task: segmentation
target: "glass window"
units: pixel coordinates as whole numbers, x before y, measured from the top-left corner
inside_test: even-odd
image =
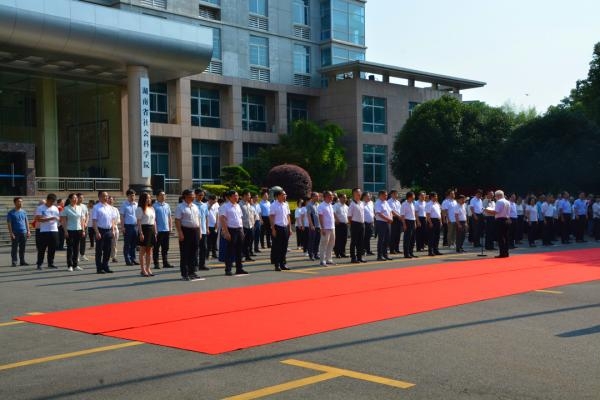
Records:
[[[355,50],[351,50],[344,47],[334,46],[331,48],[323,48],[321,54],[321,58],[322,66],[325,66],[335,64],[345,63],[345,62],[358,60],[363,61],[365,60],[365,55],[364,51]]]
[[[168,105],[167,88],[165,83],[158,83],[150,85],[150,109],[151,113],[150,116],[151,122],[168,123]]]
[[[408,113],[410,118],[412,116],[415,109],[420,103],[418,102],[409,102],[408,109]]]
[[[218,142],[195,140],[192,140],[192,172],[194,180],[199,180],[202,182],[218,182],[220,175],[220,143]]]
[[[263,37],[253,36],[251,34],[249,44],[250,64],[258,66],[269,67],[269,48],[268,39]]]
[[[243,161],[245,161],[249,159],[257,156],[260,149],[269,147],[271,145],[259,143],[243,143]]]
[[[308,46],[299,45],[295,44],[293,52],[293,59],[294,73],[310,74],[310,47]]]
[[[321,66],[328,66],[332,64],[332,58],[331,49],[332,48],[329,47],[321,49]]]
[[[363,132],[368,133],[386,133],[386,103],[384,98],[380,98],[368,96],[363,96],[362,106],[363,110]]]
[[[364,5],[360,4],[356,4],[347,0],[334,0],[330,2],[326,1],[321,2],[321,39],[326,40],[332,38],[360,45],[365,45],[365,20]]]
[[[169,144],[168,139],[159,137],[155,137],[153,136],[151,140],[151,174],[164,174],[168,179],[169,175]]]
[[[309,0],[293,0],[293,22],[296,24],[309,25]]]
[[[216,5],[220,5],[220,0],[200,0],[201,2],[208,3]]]
[[[213,32],[213,46],[212,59],[217,60],[221,60],[221,30],[218,28],[212,28]]]
[[[263,16],[267,16],[267,0],[249,0],[249,9],[250,13],[259,15]]]
[[[321,24],[321,40],[326,40],[331,38],[331,6],[329,1],[322,1],[320,10]]]
[[[386,188],[387,184],[387,146],[382,146],[363,144],[363,185],[365,191],[376,192]]]
[[[218,90],[214,89],[192,88],[191,93],[191,124],[194,126],[211,127],[220,128],[220,95]]]
[[[265,103],[265,97],[260,95],[242,94],[242,124],[243,130],[250,131],[255,131],[266,132],[267,130],[266,112]]]
[[[308,108],[307,101],[303,99],[297,99],[289,98],[287,107],[288,115],[288,121],[290,124],[294,121],[299,120],[308,120]]]

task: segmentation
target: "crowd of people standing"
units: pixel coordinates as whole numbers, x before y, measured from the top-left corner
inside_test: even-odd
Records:
[[[271,193],[266,189],[261,190],[261,197],[248,191],[229,191],[220,199],[201,190],[184,190],[173,213],[164,192],[158,192],[155,199],[150,193],[142,192],[136,202],[136,191],[126,191],[127,198],[118,209],[113,205],[115,199],[104,191],[98,192],[98,200],[86,203],[82,193],[70,193],[64,205],[60,204],[55,194],[48,194],[35,211],[34,221],[37,256],[36,267],[41,270],[46,256],[47,268],[56,269],[54,258],[63,236],[66,243],[67,270],[81,271],[80,261],[85,260],[86,238],[95,250],[96,273],[113,273],[108,263],[117,261],[117,246],[119,234],[123,235],[122,255],[126,265],[140,265],[140,276],[152,277],[156,268],[174,268],[168,261],[170,235],[175,230],[179,244],[180,272],[183,280],[198,279],[197,272],[209,270],[207,259],[218,259],[225,264],[225,275],[247,275],[242,263],[253,261],[257,253],[270,249],[270,261],[276,272],[289,269],[286,257],[292,232],[296,232],[296,244],[308,259],[322,266],[334,265],[337,259],[349,257],[351,263],[365,263],[367,256],[376,256],[377,261],[392,260],[391,255],[398,254],[406,258],[417,258],[416,252],[425,252],[432,257],[441,254],[440,245],[458,253],[465,252],[464,246],[467,241],[475,248],[500,251],[497,257],[509,257],[509,250],[527,239],[529,247],[535,247],[538,240],[545,246],[552,246],[560,237],[561,243],[584,242],[586,233],[600,241],[600,198],[580,192],[576,200],[567,193],[519,196],[515,194],[507,195],[501,190],[485,192],[478,190],[469,198],[449,189],[441,203],[437,192],[407,192],[402,200],[397,190],[381,190],[374,196],[357,188],[353,189],[349,200],[343,192],[337,195],[330,191],[311,193],[309,198],[298,200],[293,220],[285,191],[279,188]],[[24,246],[33,233],[21,197],[15,197],[15,208],[7,213],[7,222],[12,244],[11,252],[12,266],[27,265]],[[370,247],[373,235],[377,237],[375,253]]]

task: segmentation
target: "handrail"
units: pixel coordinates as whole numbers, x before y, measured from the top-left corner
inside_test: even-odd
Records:
[[[118,191],[122,191],[122,180],[119,178],[101,178],[79,177],[36,177],[35,180],[36,191],[41,191],[45,192],[50,191],[96,191],[101,190]]]

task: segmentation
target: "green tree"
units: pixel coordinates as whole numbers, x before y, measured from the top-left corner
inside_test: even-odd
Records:
[[[581,108],[587,117],[594,121],[600,127],[600,41],[594,45],[592,60],[590,66],[587,79],[578,80],[575,87],[571,92],[570,96],[563,100],[563,104],[572,108]]]
[[[271,167],[282,164],[294,164],[300,166],[308,172],[313,182],[313,188],[320,190],[332,187],[335,181],[343,177],[347,168],[344,149],[339,140],[344,134],[343,130],[335,124],[327,124],[321,127],[313,122],[300,120],[294,122],[290,133],[286,135],[281,135],[279,144],[268,149],[261,149],[256,157],[247,161],[243,164],[250,170],[253,176],[265,178]],[[262,179],[254,183],[263,184]]]
[[[220,176],[222,185],[234,190],[239,191],[247,189],[255,193],[258,191],[258,188],[252,184],[251,177],[249,173],[243,166],[239,165],[229,165],[231,166],[226,166],[221,169],[221,176]]]
[[[465,103],[451,96],[445,96],[441,98],[421,104],[415,111],[395,139],[391,166],[395,177],[405,186],[442,190],[450,186],[456,186],[462,188],[473,188],[493,184],[496,179],[496,164],[502,155],[502,149],[515,123],[515,115],[479,102]]]

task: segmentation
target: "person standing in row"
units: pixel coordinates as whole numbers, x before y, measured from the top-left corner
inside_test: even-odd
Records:
[[[138,265],[140,264],[136,261],[136,249],[138,241],[138,234],[136,230],[137,224],[136,211],[138,207],[138,203],[135,201],[136,193],[134,190],[130,189],[126,191],[127,199],[122,204],[120,209],[121,225],[122,223],[121,230],[124,234],[123,255],[127,266]]]
[[[253,235],[253,230],[256,219],[255,209],[252,204],[252,198],[249,190],[244,190],[242,193],[242,200],[240,201],[240,205],[242,213],[242,221],[244,237],[242,254],[247,262],[251,261],[255,261],[252,257],[253,253],[252,249]]]
[[[197,207],[194,203],[194,194],[191,190],[187,189],[182,192],[182,200],[178,205],[175,212],[175,224],[178,235],[178,239],[180,244],[180,268],[182,279],[186,281],[198,278],[194,270],[195,258],[197,257],[200,232],[200,222],[199,211]]]
[[[387,201],[387,192],[384,190],[380,190],[378,194],[378,199],[375,203],[374,207],[375,219],[375,230],[377,234],[377,261],[392,260],[388,255],[388,249],[390,238],[390,227],[393,221],[392,211]]]
[[[321,236],[319,248],[319,252],[321,259],[320,264],[321,266],[334,265],[332,254],[335,241],[335,222],[333,208],[332,204],[333,196],[332,192],[326,190],[323,194],[323,201],[318,208],[318,217],[321,228],[320,233]]]
[[[415,212],[418,220],[418,224],[415,235],[416,241],[416,247],[417,251],[424,251],[425,247],[427,244],[427,232],[426,213],[425,209],[427,204],[426,197],[427,197],[425,191],[420,191],[418,201],[415,202]]]
[[[565,191],[562,194],[562,198],[558,202],[558,211],[562,244],[570,244],[570,228],[572,217],[572,207],[569,200],[569,193]]]
[[[481,239],[483,231],[484,224],[483,213],[483,202],[482,198],[483,192],[482,190],[477,190],[475,196],[471,199],[469,203],[469,207],[471,212],[471,220],[470,224],[473,230],[473,248],[481,247]]]
[[[155,210],[152,206],[152,199],[150,194],[146,192],[140,194],[139,205],[136,210],[137,230],[139,233],[140,259],[140,272],[141,276],[148,277],[154,276],[151,269],[151,258],[153,249],[156,244],[156,237],[157,233],[156,224],[156,217]]]
[[[495,258],[505,258],[509,257],[509,230],[511,222],[510,217],[510,205],[509,201],[505,199],[503,190],[498,190],[494,193],[496,200],[494,210],[487,208],[486,210],[486,214],[494,216],[497,230],[497,238],[499,250],[499,255]]]
[[[286,194],[284,190],[274,192],[275,201],[271,204],[269,212],[269,222],[271,229],[272,244],[271,251],[271,262],[274,266],[275,271],[288,270],[286,256],[289,240],[292,233],[290,211],[289,206],[286,200]]]
[[[388,203],[392,212],[393,220],[391,227],[389,248],[391,254],[400,253],[399,247],[402,233],[403,229],[402,228],[401,207],[401,203],[398,198],[398,190],[390,190],[388,197]]]
[[[155,212],[157,235],[156,244],[153,249],[153,258],[154,268],[160,269],[159,260],[159,251],[162,258],[163,264],[163,268],[174,268],[168,261],[169,241],[172,228],[172,216],[171,209],[168,203],[166,203],[166,195],[164,191],[159,191],[157,195],[157,201],[154,202],[153,207]]]
[[[40,228],[39,236],[40,236],[37,260],[37,269],[41,271],[44,258],[47,248],[47,254],[48,268],[54,269],[58,268],[54,264],[54,259],[56,250],[58,243],[58,223],[60,219],[58,208],[54,205],[56,201],[56,195],[52,193],[47,195],[45,203],[41,204],[36,210],[35,214],[35,218]]]
[[[117,248],[119,236],[120,217],[120,213],[118,209],[114,205],[114,197],[110,195],[108,199],[108,203],[112,208],[113,214],[115,221],[113,228],[113,236],[111,246],[111,252],[110,256],[112,262],[117,262]]]
[[[85,255],[86,245],[86,239],[89,234],[90,211],[86,205],[84,195],[81,193],[77,193],[77,204],[79,205],[83,215],[82,224],[82,238],[80,241],[80,248],[79,250],[80,260],[88,261],[88,257]]]
[[[333,207],[335,222],[335,236],[334,253],[337,258],[347,258],[346,250],[348,231],[348,211],[349,207],[346,203],[347,198],[345,194],[341,193],[338,197],[338,201]]]
[[[528,225],[528,237],[529,247],[535,247],[535,242],[537,235],[538,231],[537,227],[538,221],[538,209],[536,205],[536,200],[533,196],[529,199],[529,203],[525,209],[525,219]],[[545,208],[542,204],[542,212]]]
[[[375,255],[371,250],[370,242],[375,230],[374,223],[375,221],[374,204],[371,198],[371,195],[368,191],[362,194],[361,199],[364,205],[364,211],[365,231],[364,235],[363,248],[364,254],[369,255]]]
[[[218,228],[218,224],[219,204],[215,195],[211,194],[208,197],[208,204],[207,202],[208,210],[207,221],[208,227],[207,250],[207,256],[210,255],[214,259],[218,259],[217,250]]]
[[[296,236],[296,242],[298,251],[305,248],[304,241],[305,232],[304,227],[304,222],[306,213],[306,209],[304,206],[304,199],[298,199],[296,208],[294,213],[295,215],[294,221]]]
[[[542,204],[541,210],[543,217],[543,235],[542,244],[545,246],[552,246],[553,244],[555,226],[554,221],[554,216],[556,212],[556,208],[553,195],[549,195],[547,201]]]
[[[257,194],[253,194],[252,199],[252,204],[255,209],[255,214],[257,215],[257,219],[254,226],[253,231],[253,241],[254,253],[257,254],[261,252],[259,247],[260,247],[261,228],[262,224],[261,208],[259,199]]]
[[[430,192],[430,200],[426,206],[426,218],[428,226],[428,230],[429,234],[428,239],[429,240],[428,251],[428,256],[442,255],[439,251],[439,247],[441,224],[441,207],[438,201],[438,196],[436,192]]]
[[[94,228],[93,228],[91,216],[93,208],[94,207],[96,203],[95,201],[90,199],[87,203],[88,216],[87,219],[87,235],[89,239],[90,243],[90,249],[93,249],[95,246],[95,235]],[[81,258],[87,261],[87,257],[86,257]]]
[[[197,266],[199,271],[207,271],[211,269],[206,266],[207,252],[208,221],[208,205],[204,201],[205,191],[201,189],[195,189],[194,193],[196,198],[195,203],[199,211],[200,227],[200,233],[198,247],[198,251],[195,266]]]
[[[485,212],[485,250],[496,250],[494,247],[495,235],[495,220],[494,216]],[[484,210],[495,210],[494,191],[489,191],[483,203]]]
[[[104,191],[98,191],[98,201],[92,210],[92,224],[94,231],[96,242],[95,261],[97,274],[112,273],[109,267],[109,263],[114,229],[114,225],[116,221],[113,209],[108,203],[109,194]]]
[[[311,198],[306,207],[307,209],[307,216],[309,224],[309,230],[308,251],[309,259],[312,261],[319,258],[318,249],[319,249],[320,239],[321,233],[320,235],[321,226],[319,221],[318,212],[318,194],[315,192],[311,193]]]
[[[467,214],[465,202],[465,196],[461,194],[457,197],[457,201],[452,211],[455,215],[456,227],[457,231],[456,244],[456,253],[464,253],[465,251],[463,247],[466,235],[468,229],[467,218]]]
[[[574,201],[573,206],[573,213],[575,225],[575,238],[577,243],[581,243],[585,242],[584,237],[586,228],[587,220],[587,211],[588,205],[585,192],[580,192],[578,198]]]
[[[365,226],[365,206],[361,199],[361,190],[355,187],[352,191],[352,200],[349,207],[347,217],[350,224],[350,251],[351,263],[354,263],[367,262],[363,257],[364,253],[363,244],[364,246]]]
[[[232,191],[227,192],[226,197],[227,201],[220,207],[220,219],[221,233],[227,242],[225,258],[225,275],[229,276],[233,275],[232,268],[234,260],[236,269],[235,275],[248,274],[243,268],[242,259],[242,255],[244,235],[243,230],[242,211],[240,205],[238,204],[239,198],[237,191]]]
[[[419,258],[413,252],[415,241],[415,234],[418,223],[416,217],[414,202],[414,192],[410,191],[406,194],[406,201],[401,204],[400,213],[402,226],[404,233],[403,250],[404,258]]]
[[[262,249],[265,249],[265,238],[266,240],[267,249],[271,247],[271,229],[269,219],[270,212],[270,208],[269,193],[267,189],[262,189],[262,199],[259,204],[260,204],[262,222],[261,231],[261,235],[260,240]]]
[[[594,203],[592,205],[592,210],[593,228],[594,238],[596,241],[600,241],[600,196],[597,196]]]
[[[12,199],[15,206],[7,215],[7,220],[8,230],[11,241],[11,255],[12,267],[17,267],[17,249],[21,266],[25,266],[29,265],[25,260],[25,254],[26,242],[31,236],[27,213],[22,209],[23,201],[22,197],[16,197]]]
[[[67,269],[71,272],[74,270],[80,271],[83,269],[78,265],[80,245],[81,240],[85,241],[83,226],[84,216],[82,208],[78,203],[78,199],[76,193],[71,193],[68,197],[66,206],[65,206],[60,214],[61,220],[61,224],[67,244]]]

